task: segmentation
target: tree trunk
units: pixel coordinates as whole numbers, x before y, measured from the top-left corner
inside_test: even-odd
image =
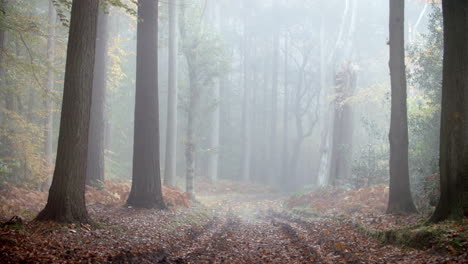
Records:
[[[98,16],[97,34],[96,43],[96,52],[94,73],[92,99],[90,122],[89,140],[88,147],[88,158],[87,177],[86,184],[97,187],[101,185],[104,181],[104,152],[105,148],[104,144],[105,130],[105,113],[106,91],[108,45],[108,15],[102,10],[100,10]]]
[[[137,59],[136,82],[134,132],[133,163],[133,170],[132,185],[127,204],[136,207],[165,209],[166,207],[163,200],[161,187],[160,166],[159,135],[158,69],[157,65],[158,57],[158,1],[150,0],[138,0],[137,48]]]
[[[211,180],[216,180],[218,177],[218,171],[219,149],[219,139],[220,117],[220,107],[219,105],[221,86],[223,82],[222,80],[217,80],[213,92],[213,97],[215,98],[216,102],[215,108],[211,114],[211,121],[210,144],[210,148],[208,160],[208,175]]]
[[[97,18],[99,1],[91,0],[74,0],[72,6],[64,86],[64,90],[58,148],[55,171],[46,206],[37,216],[37,220],[49,220],[63,222],[77,222],[86,223],[90,221],[85,204],[85,188],[89,123],[94,63]]]
[[[351,175],[352,149],[353,123],[353,116],[352,105],[351,105],[345,101],[353,95],[356,83],[355,76],[356,75],[352,65],[348,64],[335,76],[335,91],[336,97],[334,101],[334,112],[333,123],[334,121],[331,153],[331,158],[330,183],[334,186],[338,186],[344,183]]]
[[[442,102],[440,145],[440,187],[441,193],[440,200],[436,209],[430,220],[436,222],[451,219],[459,220],[468,215],[468,2],[464,0],[442,1],[444,28],[444,48]]]
[[[288,132],[289,132],[288,128],[289,106],[289,100],[288,77],[288,40],[285,36],[284,43],[284,47],[285,51],[284,52],[284,95],[283,118],[283,134],[282,159],[282,163],[281,178],[284,185],[288,180],[287,176],[289,171],[289,165],[288,158],[289,160],[288,147]]]
[[[195,165],[195,154],[196,150],[195,137],[195,120],[198,109],[199,92],[198,85],[198,70],[195,64],[197,60],[196,55],[193,51],[191,46],[197,46],[193,42],[192,45],[188,45],[183,51],[186,59],[189,75],[189,99],[188,97],[189,104],[187,112],[187,124],[185,148],[186,170],[186,191],[188,194],[190,199],[195,199],[194,191]],[[180,7],[180,31],[182,42],[188,41],[186,35],[185,12],[186,7],[184,2]]]
[[[0,30],[0,84],[1,86],[5,85],[5,68],[3,67],[4,59],[4,51],[6,44],[6,33],[1,27]],[[4,117],[4,104],[3,100],[0,100],[0,127],[1,129],[3,123]],[[1,10],[5,10],[6,4],[7,6],[6,0],[0,0],[0,8]]]
[[[247,182],[251,180],[250,170],[251,152],[251,138],[250,127],[251,121],[250,114],[250,85],[248,79],[249,70],[248,67],[249,60],[248,49],[249,49],[247,31],[247,20],[248,19],[244,18],[243,55],[243,90],[242,113],[242,150],[241,154],[242,168],[241,174],[242,178],[242,181]]]
[[[170,186],[175,186],[176,173],[177,143],[177,112],[178,82],[177,78],[178,64],[178,39],[177,28],[178,18],[177,9],[178,1],[174,0],[169,3],[169,63],[168,67],[169,74],[168,78],[169,80],[167,124],[166,143],[165,168],[164,184]]]
[[[196,149],[195,138],[195,121],[196,113],[198,109],[198,94],[196,69],[190,62],[190,56],[187,56],[188,65],[189,69],[189,75],[190,89],[188,114],[185,150],[186,166],[186,191],[189,195],[190,200],[195,198],[194,193],[195,163],[195,153]]]
[[[215,101],[215,106],[211,114],[211,118],[210,145],[210,150],[209,152],[207,173],[209,177],[212,181],[218,178],[219,149],[220,133],[220,122],[221,114],[220,110],[221,90],[224,89],[223,85],[225,82],[224,77],[226,76],[222,76],[216,80],[214,89],[213,93],[213,97]],[[214,1],[213,14],[216,26],[216,30],[218,34],[221,34],[222,25],[221,16],[221,9],[219,1]]]
[[[321,101],[325,102],[323,107],[324,115],[321,136],[320,146],[319,150],[320,154],[319,163],[317,171],[317,185],[320,187],[327,186],[329,182],[328,172],[329,170],[329,166],[328,161],[330,145],[329,143],[330,139],[329,132],[330,123],[329,119],[330,113],[329,109],[331,109],[327,99],[329,96],[329,90],[327,86],[327,73],[326,52],[325,29],[324,15],[323,14],[321,19],[320,34],[320,86],[322,91],[321,96]]]
[[[389,0],[390,4],[390,21],[389,25],[390,35],[389,41],[390,49],[390,63],[389,61],[391,80],[391,118],[389,138],[390,144],[390,181],[389,200],[387,209],[387,213],[392,214],[400,214],[417,212],[411,196],[408,163],[408,135],[406,95],[406,84],[404,48],[404,0]]]
[[[45,125],[45,140],[44,144],[46,163],[47,167],[52,167],[53,163],[52,157],[53,153],[52,145],[53,137],[53,105],[52,94],[55,88],[55,74],[54,70],[55,50],[55,31],[57,16],[56,12],[55,7],[52,1],[49,1],[49,24],[47,44],[47,57],[48,61],[47,80],[47,95],[44,101],[45,108],[46,112]]]
[[[269,163],[268,165],[270,169],[268,177],[270,183],[277,183],[278,178],[277,171],[278,167],[276,166],[277,160],[277,126],[278,88],[278,76],[279,54],[279,25],[275,23],[273,31],[273,43],[272,82],[271,106],[270,141],[270,152]],[[273,0],[273,18],[276,22],[278,18],[278,0]]]

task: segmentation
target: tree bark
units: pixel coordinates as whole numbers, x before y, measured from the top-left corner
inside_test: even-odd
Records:
[[[165,162],[164,173],[165,171],[164,181],[165,185],[171,186],[175,186],[176,170],[177,146],[177,112],[178,82],[177,78],[178,64],[178,37],[177,30],[178,18],[177,9],[178,1],[174,0],[169,3],[169,62],[168,69],[169,73],[168,102],[167,125]]]
[[[5,54],[4,56],[6,41],[6,32],[2,29],[0,27],[0,85],[4,86],[5,82],[5,68],[3,67]],[[0,100],[0,128],[2,127],[4,118],[4,104],[3,100]],[[0,9],[4,12],[7,4],[6,0],[0,0]]]
[[[277,160],[277,123],[278,93],[278,77],[279,55],[279,25],[276,23],[273,30],[273,46],[272,79],[271,108],[270,139],[269,146],[270,144],[270,151],[269,163],[268,165],[270,169],[269,174],[269,183],[277,183],[278,177],[277,172],[278,166],[276,166]],[[276,22],[278,18],[278,0],[273,0],[273,17]]]
[[[345,101],[353,95],[356,83],[356,75],[352,65],[348,64],[343,67],[343,68],[335,77],[335,97],[334,104],[333,131],[334,131],[332,139],[331,158],[330,183],[334,186],[338,186],[344,183],[351,175],[352,149],[353,123],[353,112],[352,105],[351,105]]]
[[[442,1],[444,28],[444,47],[441,124],[440,143],[440,187],[441,193],[440,200],[436,209],[430,220],[436,222],[451,219],[459,220],[468,215],[468,2],[464,0]]]
[[[90,222],[85,204],[85,188],[89,123],[94,63],[97,18],[99,1],[91,0],[74,0],[72,6],[66,66],[62,110],[56,165],[46,207],[37,215],[37,220],[49,220],[61,222],[78,222],[85,223]]]
[[[132,185],[127,204],[135,207],[165,209],[166,207],[162,195],[160,171],[159,132],[158,81],[158,69],[157,65],[158,57],[158,1],[152,0],[138,0],[137,48],[136,90],[135,99],[135,113],[134,126],[133,169]]]
[[[224,75],[216,79],[214,88],[213,93],[213,97],[215,101],[215,105],[213,110],[211,113],[211,118],[210,145],[210,149],[209,153],[207,169],[208,170],[207,174],[212,181],[216,180],[218,177],[219,149],[220,135],[220,122],[221,114],[220,109],[221,91],[225,82],[225,77]],[[214,1],[213,14],[216,26],[216,30],[218,34],[221,34],[222,27],[221,10],[219,1]]]
[[[195,64],[197,60],[196,53],[193,52],[193,47],[195,47],[197,43],[191,43],[183,50],[186,59],[189,75],[189,93],[187,115],[187,127],[185,139],[185,150],[186,172],[186,191],[188,194],[190,199],[195,200],[194,188],[195,168],[195,154],[196,150],[195,133],[195,122],[196,114],[198,111],[199,97],[198,74],[198,70]],[[185,11],[186,8],[185,3],[180,6],[180,30],[182,41],[184,42],[188,41],[186,36]]]
[[[241,157],[242,165],[241,167],[242,169],[241,173],[242,181],[249,182],[251,179],[250,171],[251,167],[251,136],[250,127],[251,123],[250,112],[250,87],[248,75],[249,71],[248,67],[249,59],[248,48],[249,50],[247,31],[247,17],[244,17],[243,50],[243,88],[242,111],[242,133],[241,137],[242,147]]]
[[[284,95],[283,118],[283,131],[282,162],[282,167],[281,174],[282,183],[285,184],[288,182],[288,177],[287,177],[290,165],[288,161],[289,160],[288,145],[288,135],[289,129],[288,131],[289,105],[289,100],[288,77],[288,39],[285,35],[284,44]]]
[[[52,157],[53,153],[52,147],[53,135],[53,105],[52,94],[55,88],[55,74],[54,70],[55,50],[55,29],[56,25],[57,15],[53,2],[49,0],[49,20],[48,24],[49,28],[48,30],[47,47],[48,68],[47,73],[47,95],[44,101],[45,109],[47,113],[45,121],[45,137],[44,148],[45,152],[46,164],[48,167],[52,167],[53,163]]]
[[[417,212],[411,196],[408,163],[408,139],[406,82],[404,48],[404,0],[389,0],[390,4],[390,19],[389,24],[390,36],[389,40],[390,50],[390,63],[389,61],[391,80],[391,118],[389,138],[390,144],[390,181],[389,200],[387,209],[387,213],[392,214],[403,214]]]
[[[92,186],[99,187],[104,181],[104,157],[105,143],[104,139],[105,135],[105,113],[106,91],[108,45],[108,15],[104,13],[104,11],[100,9],[98,16],[97,34],[96,43],[96,52],[94,73],[90,124],[88,151],[88,158],[87,177],[86,184]]]

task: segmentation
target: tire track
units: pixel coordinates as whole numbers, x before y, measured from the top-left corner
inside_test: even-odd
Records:
[[[297,229],[301,229],[308,234],[311,238],[315,238],[313,242],[319,246],[323,248],[328,252],[337,255],[346,260],[346,263],[358,264],[363,263],[357,255],[352,250],[352,246],[348,245],[341,240],[343,239],[330,237],[329,235],[322,235],[321,232],[323,227],[319,226],[314,222],[309,222],[284,212],[280,213],[279,212],[269,211],[268,213],[271,217],[285,221]],[[337,230],[333,230],[329,233],[333,234],[337,232]],[[344,223],[340,223],[341,225]]]
[[[214,259],[215,259],[218,252],[229,251],[228,240],[233,241],[232,237],[236,234],[239,228],[239,220],[233,215],[228,215],[226,220],[224,221],[216,217],[217,227],[211,232],[206,232],[201,238],[196,241],[200,243],[197,247],[192,247],[190,250],[181,252],[178,256],[171,258],[170,260],[175,263],[213,263]]]

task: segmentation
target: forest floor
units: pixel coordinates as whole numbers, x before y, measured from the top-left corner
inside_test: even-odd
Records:
[[[125,200],[124,194],[128,191],[124,184],[114,184],[108,191],[88,190],[88,210],[96,225],[63,225],[30,221],[47,195],[32,192],[34,201],[26,199],[20,189],[0,193],[2,223],[14,213],[21,216],[24,221],[14,220],[0,228],[0,263],[30,263],[34,262],[73,263],[79,262],[90,263],[468,263],[468,220],[458,223],[448,222],[437,225],[422,225],[420,216],[389,216],[381,213],[382,199],[385,195],[385,187],[381,186],[355,191],[327,190],[290,197],[282,197],[273,192],[255,187],[229,183],[224,183],[213,186],[201,186],[206,192],[198,194],[198,204],[188,205],[182,194],[174,190],[165,190],[165,197],[176,207],[163,211],[130,208],[118,203]],[[97,199],[104,202],[89,202]],[[21,204],[22,208],[14,205]]]

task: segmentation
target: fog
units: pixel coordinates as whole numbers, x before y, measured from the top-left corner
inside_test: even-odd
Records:
[[[197,69],[201,77],[198,95],[199,105],[195,111],[195,177],[236,180],[273,185],[285,191],[295,191],[305,188],[315,188],[330,183],[330,172],[334,174],[333,184],[353,187],[365,184],[387,183],[388,177],[388,133],[390,118],[390,84],[388,62],[388,1],[184,1],[176,5],[185,5],[185,15],[188,37],[179,39],[178,66],[177,184],[185,190],[185,158],[187,119],[190,83],[184,48],[196,42]],[[131,176],[133,117],[134,97],[133,90],[135,75],[136,20],[122,11],[117,15],[111,15],[113,41],[118,41],[123,55],[118,66],[125,75],[113,89],[107,103],[110,124],[109,167],[110,174],[118,178]],[[165,161],[168,82],[168,3],[160,2],[159,64],[161,156]],[[421,42],[426,31],[431,5],[421,1],[407,1],[405,13],[405,44],[408,48]],[[412,167],[414,177],[433,173],[430,169]],[[419,94],[416,85],[409,84],[408,95]],[[333,172],[330,168],[334,162],[342,164]],[[213,159],[218,159],[217,169],[212,170]],[[364,164],[379,163],[371,166]]]
[[[468,3],[464,0],[431,1],[421,0],[109,0],[0,0],[0,259],[6,263],[28,262],[82,263],[466,263],[468,246],[467,227],[467,91]]]

